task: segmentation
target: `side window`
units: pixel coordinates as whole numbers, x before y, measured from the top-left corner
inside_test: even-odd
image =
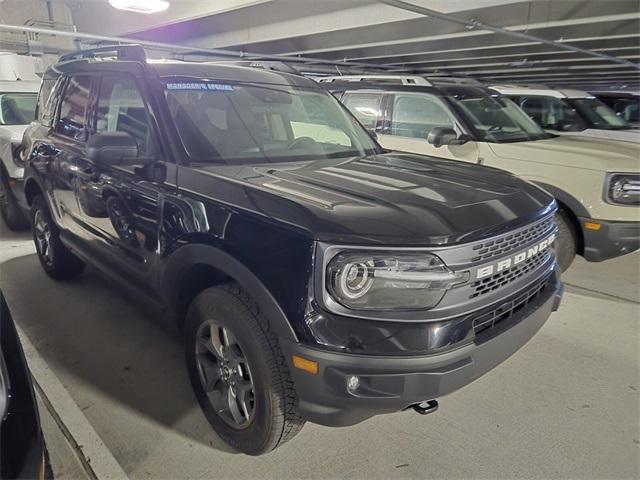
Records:
[[[89,100],[89,95],[92,77],[86,75],[71,77],[68,82],[65,90],[60,108],[59,118],[56,131],[62,135],[78,140],[84,140],[85,136],[85,127],[84,123],[85,117],[85,113]]]
[[[136,140],[140,156],[154,155],[155,151],[151,151],[155,144],[152,140],[152,131],[146,107],[141,94],[133,77],[126,75],[106,75],[102,79],[99,91],[96,121],[96,132],[126,132]]]
[[[366,128],[375,129],[378,121],[382,115],[381,106],[383,95],[381,94],[369,93],[346,93],[342,100],[343,104],[350,110],[363,125]]]
[[[435,96],[424,94],[396,94],[393,103],[393,113],[391,125],[391,135],[426,139],[429,132],[435,127],[455,128],[455,124],[447,108],[440,99]]]

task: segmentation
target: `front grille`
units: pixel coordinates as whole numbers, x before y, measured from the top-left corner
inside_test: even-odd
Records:
[[[522,277],[535,270],[547,261],[552,252],[545,250],[529,258],[519,264],[471,284],[472,292],[469,298],[475,298],[498,289]]]
[[[553,273],[550,273],[530,286],[523,292],[512,299],[487,312],[483,312],[473,320],[473,328],[476,335],[486,330],[494,327],[501,322],[512,317],[519,311],[531,303],[541,295],[551,286]]]
[[[507,234],[499,238],[484,242],[474,245],[473,249],[476,253],[476,257],[472,258],[472,262],[476,262],[492,258],[496,256],[504,254],[530,242],[542,237],[554,228],[554,217],[550,216],[518,232]]]

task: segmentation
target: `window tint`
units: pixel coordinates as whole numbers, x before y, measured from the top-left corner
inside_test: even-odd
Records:
[[[588,126],[576,111],[562,99],[551,97],[531,96],[523,97],[513,97],[522,110],[539,125],[545,129],[560,130],[564,130],[570,128],[573,130],[584,130]]]
[[[91,76],[84,75],[70,78],[64,93],[63,99],[60,108],[59,120],[57,128],[58,133],[79,140],[84,140],[85,136],[84,121],[85,117],[85,113],[88,103],[91,81]]]
[[[51,125],[55,110],[55,99],[63,82],[59,76],[54,78],[44,78],[41,84],[40,90],[38,97],[36,111],[37,120],[44,125]],[[56,93],[54,95],[54,89]]]
[[[26,125],[33,121],[35,115],[36,97],[36,93],[6,93],[0,95],[0,125]]]
[[[324,143],[350,147],[352,142],[345,132],[336,127],[336,121],[332,118],[331,113],[327,110],[323,101],[312,98],[305,102],[294,102],[289,116],[290,124],[293,134],[294,139],[299,139],[303,137],[308,137],[319,143]],[[282,115],[277,115],[278,125],[283,125]],[[280,130],[284,133],[285,131],[284,126],[277,130],[273,129],[274,133]]]
[[[590,126],[597,129],[628,129],[630,127],[624,119],[616,114],[613,110],[596,98],[588,97],[590,98],[579,98],[569,99],[568,102],[572,107],[576,109]]]
[[[298,88],[288,86],[224,84],[196,80],[190,81],[167,81],[166,86],[166,99],[180,137],[190,157],[202,161],[224,161],[230,163],[243,163],[259,161],[298,161],[302,159],[336,158],[362,155],[377,148],[371,139],[350,114],[329,94],[316,89]]]
[[[426,94],[396,94],[394,99],[393,110],[393,116],[391,124],[391,134],[405,137],[426,138],[428,134],[435,127],[454,128],[454,123],[446,107],[438,97]]]
[[[382,98],[383,98],[382,94],[356,93],[347,93],[342,100],[344,104],[366,128],[376,128],[377,123],[382,115],[381,108]]]
[[[126,132],[136,140],[140,155],[153,155],[152,148],[154,144],[151,140],[151,130],[146,108],[141,94],[133,77],[125,76],[106,75],[102,79],[99,92],[96,123],[96,132]]]

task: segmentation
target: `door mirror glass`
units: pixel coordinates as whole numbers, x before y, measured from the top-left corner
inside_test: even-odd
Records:
[[[144,163],[140,157],[136,140],[129,134],[125,132],[100,132],[91,136],[87,143],[87,157],[95,163],[103,165],[131,165]]]
[[[454,129],[445,127],[435,127],[428,132],[427,139],[428,143],[432,144],[434,147],[438,148],[444,145],[459,144],[457,134]],[[463,142],[466,141],[466,138],[462,138]]]

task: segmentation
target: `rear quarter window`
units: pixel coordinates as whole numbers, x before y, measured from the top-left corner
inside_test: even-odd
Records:
[[[38,97],[36,109],[36,120],[40,123],[47,126],[51,126],[55,115],[55,109],[63,81],[63,77],[56,77],[54,78],[47,78],[43,79]]]

